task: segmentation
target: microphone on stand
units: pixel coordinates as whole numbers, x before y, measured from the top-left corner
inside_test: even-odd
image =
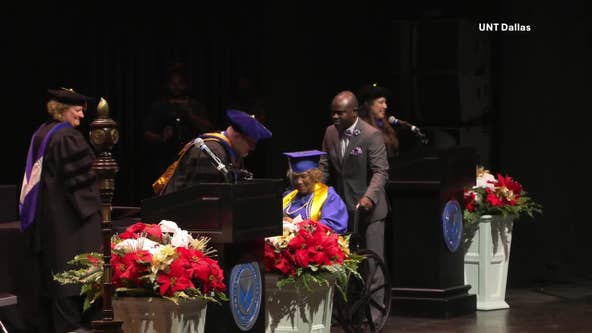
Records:
[[[398,119],[395,117],[391,115],[387,119],[390,124],[394,126],[401,126],[405,127],[409,129],[418,136],[419,136],[421,141],[425,143],[427,143],[427,136],[416,126],[406,121]]]
[[[214,165],[214,167],[226,177],[228,176],[229,172],[226,166],[219,158],[216,154],[211,151],[202,138],[196,138],[194,141],[194,145],[200,149],[200,150],[208,155],[212,161]]]

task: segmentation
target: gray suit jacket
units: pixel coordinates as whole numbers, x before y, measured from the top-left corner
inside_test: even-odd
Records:
[[[340,146],[340,138],[337,128],[333,125],[327,127],[321,148],[328,154],[321,157],[320,168],[323,172],[325,182],[333,186],[346,203],[351,219],[357,203],[362,196],[366,196],[374,202],[375,206],[369,217],[370,222],[384,219],[388,212],[388,205],[386,199],[384,186],[388,178],[388,163],[386,150],[382,133],[361,119],[359,119],[342,160],[339,156]]]

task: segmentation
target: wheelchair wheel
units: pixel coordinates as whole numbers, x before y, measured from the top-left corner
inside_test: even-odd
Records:
[[[358,253],[365,256],[365,260],[360,264],[358,271],[363,279],[350,278],[347,287],[347,303],[337,305],[334,315],[341,325],[344,330],[349,333],[376,332],[382,330],[388,319],[390,314],[391,302],[391,288],[390,279],[387,268],[383,260],[374,252],[370,250],[362,249]]]

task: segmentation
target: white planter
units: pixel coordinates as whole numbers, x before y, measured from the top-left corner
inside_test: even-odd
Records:
[[[265,285],[266,301],[265,305],[266,313],[266,332],[280,333],[281,332],[304,332],[329,333],[331,329],[331,323],[333,300],[334,286],[328,287],[324,286],[320,287],[315,287],[311,293],[301,288],[298,290],[294,287],[277,288],[276,284],[280,276],[276,274],[265,274]]]
[[[123,321],[123,331],[126,333],[175,333],[204,332],[206,316],[207,303],[203,301],[181,301],[178,305],[168,300],[155,297],[119,297],[112,300],[115,320]]]
[[[506,309],[510,306],[505,302],[508,268],[510,253],[513,222],[513,218],[511,217],[484,215],[479,220],[478,229],[475,233],[470,246],[465,254],[464,261],[464,277],[465,283],[471,285],[470,294],[476,294],[477,298],[477,310],[485,310]]]

